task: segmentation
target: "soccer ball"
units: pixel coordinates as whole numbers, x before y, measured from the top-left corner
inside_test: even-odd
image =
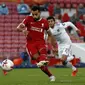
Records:
[[[3,70],[9,71],[13,69],[14,65],[14,63],[9,59],[5,59],[2,63],[2,65],[1,66]]]

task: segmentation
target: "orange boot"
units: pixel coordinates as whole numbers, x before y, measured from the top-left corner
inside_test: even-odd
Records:
[[[6,75],[8,74],[8,72],[4,70],[3,69],[3,74]]]
[[[78,69],[76,69],[76,70],[72,72],[71,76],[76,76],[78,71]]]

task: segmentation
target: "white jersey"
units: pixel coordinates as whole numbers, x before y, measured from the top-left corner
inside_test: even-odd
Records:
[[[70,26],[76,30],[78,29],[70,22],[66,22],[64,23],[59,23],[55,24],[54,28],[50,28],[50,30],[55,37],[58,43],[58,45],[63,44],[71,44],[72,43],[69,36],[65,30],[65,27],[66,29],[69,25]]]
[[[72,57],[73,60],[71,45],[72,45],[72,44],[71,40],[69,36],[65,30],[65,28],[67,28],[69,26],[73,28],[75,30],[76,30],[78,29],[74,26],[76,25],[74,25],[70,22],[67,22],[63,23],[59,23],[55,24],[54,28],[50,28],[50,30],[55,37],[57,41],[58,45],[58,54],[60,59],[62,56],[62,55],[66,55],[68,57]]]

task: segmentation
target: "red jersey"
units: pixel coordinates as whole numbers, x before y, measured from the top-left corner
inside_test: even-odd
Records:
[[[26,26],[28,31],[29,31],[27,38],[27,41],[35,41],[44,40],[44,31],[49,29],[48,21],[45,19],[41,19],[37,21],[36,22],[32,16],[28,16],[24,21],[25,26]]]

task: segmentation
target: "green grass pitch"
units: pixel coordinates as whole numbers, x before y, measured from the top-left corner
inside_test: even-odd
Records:
[[[56,76],[56,81],[54,82],[50,82],[48,77],[39,69],[35,69],[31,68],[32,69],[28,68],[30,69],[14,69],[13,71],[9,72],[9,74],[5,76],[2,74],[2,70],[0,70],[0,85],[85,85],[85,68],[79,68],[79,71],[76,77],[72,77],[71,74],[71,69],[67,68],[49,68],[52,73]]]

